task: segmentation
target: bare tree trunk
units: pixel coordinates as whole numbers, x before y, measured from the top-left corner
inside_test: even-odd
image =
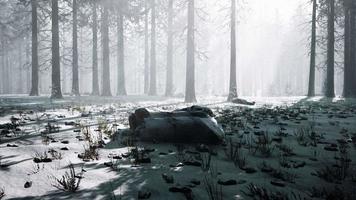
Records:
[[[350,97],[356,97],[356,2],[354,1],[350,1],[352,2],[350,6],[351,6],[350,11],[350,36],[349,34],[350,40],[350,48],[349,57],[350,61],[349,65],[350,71],[349,69],[350,77],[348,78],[349,84],[348,85],[351,95],[350,93]]]
[[[52,0],[52,93],[51,98],[57,99],[60,98],[64,98],[62,97],[61,86],[60,60],[59,41],[59,27],[58,6],[58,0]]]
[[[167,65],[166,84],[166,90],[165,95],[168,96],[168,97],[173,95],[173,0],[169,0],[168,5],[168,20],[167,39],[168,37],[167,46]]]
[[[328,31],[327,52],[327,74],[326,81],[325,96],[331,98],[335,97],[334,84],[334,70],[335,54],[334,56],[335,36],[334,34],[335,30],[335,24],[334,26],[335,20],[335,0],[328,0]]]
[[[39,69],[38,58],[38,31],[37,12],[37,0],[31,0],[31,4],[32,12],[31,10],[32,16],[32,63],[32,72],[31,76],[32,76],[30,96],[38,96],[39,94],[38,86],[39,84],[38,78],[39,72],[38,67]]]
[[[72,72],[72,94],[76,96],[78,96],[80,95],[79,88],[79,74],[78,69],[79,71],[78,60],[78,28],[77,11],[78,7],[77,6],[77,0],[73,0],[73,29],[72,33],[73,39],[73,47],[72,51],[73,55]]]
[[[145,4],[146,9],[145,18],[145,48],[144,67],[144,93],[147,94],[148,94],[149,88],[149,53],[149,41],[148,24],[148,5],[147,0]]]
[[[194,0],[188,0],[188,22],[187,43],[187,61],[186,66],[187,64],[186,71],[186,85],[185,98],[185,102],[190,102],[188,103],[196,102],[195,87],[195,35],[195,24],[194,26],[195,20],[194,11],[195,9]]]
[[[228,101],[234,100],[233,99],[238,97],[237,90],[237,83],[236,74],[237,72],[236,67],[237,63],[236,52],[236,0],[231,0],[231,44],[230,71],[230,83]]]
[[[110,54],[109,43],[109,39],[108,10],[107,5],[103,4],[102,23],[102,38],[103,58],[103,67],[102,82],[103,80],[102,89],[102,96],[112,96],[111,92],[110,81]]]
[[[93,39],[93,47],[92,54],[93,52],[92,65],[93,70],[92,73],[92,95],[97,96],[101,93],[99,91],[98,64],[98,54],[97,50],[98,46],[98,34],[97,36],[98,28],[97,9],[97,5],[96,1],[93,1],[92,9],[93,15],[93,25],[92,29]]]
[[[309,83],[308,92],[308,97],[311,97],[315,96],[315,77],[316,59],[316,18],[317,4],[317,0],[313,0],[312,20],[312,24],[311,43],[310,62]]]
[[[125,71],[124,44],[124,17],[122,12],[121,9],[120,9],[117,14],[117,25],[118,39],[117,43],[118,49],[118,57],[117,55],[118,70],[117,95],[119,96],[123,95],[127,95],[125,83]]]
[[[0,53],[0,94],[3,94],[4,92],[4,77],[3,79],[4,73],[4,69],[5,63],[4,54],[3,50],[5,49],[4,46],[2,36],[0,33],[0,50],[1,48]]]
[[[151,9],[151,54],[150,63],[151,61],[150,70],[150,85],[149,92],[148,94],[153,96],[157,94],[156,81],[156,9],[155,0],[152,0]]]
[[[18,54],[17,52],[18,60],[18,78],[16,92],[18,94],[23,94],[24,87],[25,81],[24,77],[23,76],[25,70],[23,66],[23,58],[22,45],[23,41],[22,39],[18,41],[17,40]]]

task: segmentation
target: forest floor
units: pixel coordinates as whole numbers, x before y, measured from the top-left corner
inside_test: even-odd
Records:
[[[7,96],[0,99],[0,199],[3,190],[4,195],[3,199],[136,199],[150,196],[150,199],[202,199],[292,199],[356,199],[356,100],[312,98],[298,97],[245,99],[256,101],[255,106],[245,106],[224,102],[225,98],[213,97],[199,99],[199,105],[209,107],[224,130],[226,142],[222,145],[214,146],[175,144],[155,144],[138,142],[128,146],[129,141],[122,141],[119,136],[120,130],[128,128],[128,117],[135,109],[143,107],[153,111],[171,111],[193,105],[183,103],[181,98],[171,99],[160,97],[132,97],[118,98],[68,97],[60,101],[51,101],[45,97],[32,98]],[[138,158],[135,150],[145,155],[146,160]],[[68,180],[68,186],[62,180]]]

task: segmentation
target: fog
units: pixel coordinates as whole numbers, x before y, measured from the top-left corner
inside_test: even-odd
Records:
[[[308,84],[309,62],[309,45],[311,9],[310,2],[305,0],[253,0],[245,1],[239,0],[237,8],[238,17],[237,34],[237,88],[239,96],[298,96],[307,94]],[[215,1],[197,0],[196,5],[196,65],[195,83],[197,95],[227,95],[229,91],[230,47],[230,29],[229,11],[230,1],[224,0]],[[144,93],[144,20],[134,22],[125,17],[124,21],[125,53],[125,81],[128,94],[135,95]],[[174,95],[183,96],[185,91],[186,50],[186,5],[181,5],[178,0],[175,4],[178,9],[173,21],[174,37],[173,73]],[[11,41],[10,47],[3,46],[2,52],[7,51],[11,54],[9,62],[17,66],[10,70],[19,71],[24,82],[2,82],[2,88],[7,84],[11,84],[9,93],[28,93],[30,82],[30,76],[29,35],[17,40]],[[92,89],[92,40],[91,28],[85,25],[78,28],[79,74],[80,92],[84,94],[90,94]],[[167,36],[166,31],[167,15],[162,11],[165,7],[160,5],[157,17],[157,89],[159,96],[164,94],[166,79]],[[72,39],[71,23],[65,21],[60,23],[61,83],[64,94],[71,94],[72,67],[71,54]],[[51,72],[50,68],[49,51],[50,47],[48,30],[50,23],[39,27],[39,40],[40,70],[39,83],[40,93],[45,94],[50,93]],[[110,46],[111,89],[114,95],[117,90],[117,37],[118,39],[115,17],[111,17],[109,30]],[[317,71],[316,78],[316,90],[319,95],[322,91],[323,81],[323,63]],[[66,18],[70,19],[71,10],[68,4],[60,1],[60,12],[68,14]],[[99,85],[102,81],[102,57],[100,39],[99,40]],[[79,15],[79,21],[90,21],[91,17]],[[341,87],[338,81],[336,85],[337,94],[341,94]],[[25,57],[20,62],[17,58],[18,51],[22,51],[20,57]],[[323,62],[325,56],[321,55],[318,64]],[[87,12],[88,8],[84,7],[80,12]],[[1,93],[6,93],[3,88]],[[339,78],[340,74],[335,74]]]

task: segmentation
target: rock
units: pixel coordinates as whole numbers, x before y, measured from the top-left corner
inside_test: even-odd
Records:
[[[306,162],[302,161],[298,162],[297,162],[293,164],[293,168],[301,168],[305,166],[306,164]]]
[[[118,155],[114,155],[112,158],[117,160],[121,160],[122,158],[122,157]]]
[[[337,149],[339,148],[330,146],[326,146],[325,145],[324,150],[329,151],[335,152],[339,150]]]
[[[18,147],[18,145],[14,144],[7,144],[7,147]]]
[[[160,152],[159,155],[164,156],[169,154],[165,152]]]
[[[236,185],[237,183],[237,181],[232,179],[225,181],[218,180],[218,184],[226,186]]]
[[[129,153],[124,153],[120,155],[124,158],[126,158],[130,157],[131,153],[127,152]]]
[[[69,122],[65,122],[63,123],[67,126],[75,126],[77,124],[75,122],[71,121]]]
[[[151,158],[147,157],[148,158],[144,158],[136,159],[136,162],[139,163],[143,164],[147,164],[151,163]]]
[[[196,179],[193,179],[189,182],[195,185],[199,185],[202,183],[200,181]]]
[[[193,200],[192,194],[192,190],[188,187],[185,187],[177,186],[175,187],[170,187],[169,190],[170,192],[175,193],[180,193],[184,194],[187,200]]]
[[[151,192],[147,191],[141,191],[141,189],[138,193],[138,199],[149,199],[151,196]]]
[[[270,183],[275,186],[280,187],[285,187],[286,185],[283,181],[273,180],[275,181],[271,181]]]
[[[164,179],[166,183],[171,184],[175,183],[174,182],[174,178],[173,175],[169,175],[164,173],[163,175],[162,173],[162,178]]]
[[[150,113],[147,111],[142,111],[138,110],[133,114],[129,117],[130,125],[130,129],[137,135],[139,140],[147,142],[160,142],[168,143],[172,142],[176,143],[195,144],[221,144],[222,141],[225,134],[221,127],[219,126],[214,118],[210,116],[209,112],[202,108],[192,107],[167,113],[166,112]],[[136,112],[142,112],[147,114],[137,114]]]
[[[28,181],[24,184],[24,188],[30,188],[32,185],[32,181]]]
[[[52,159],[50,158],[35,158],[32,160],[36,163],[47,163],[52,162]]]
[[[241,185],[247,183],[247,181],[245,180],[240,180],[236,183],[239,185]]]
[[[261,172],[268,173],[272,172],[274,169],[271,167],[267,166],[263,166],[261,169]]]
[[[63,144],[69,144],[69,141],[68,140],[64,140],[60,142]]]
[[[103,164],[107,167],[113,167],[113,163],[111,162],[106,162]]]
[[[248,174],[252,174],[257,172],[258,171],[254,168],[252,167],[248,167],[243,170]]]
[[[70,150],[66,147],[63,147],[59,150],[66,151]]]
[[[179,167],[183,167],[185,165],[183,163],[179,163],[175,165],[170,165],[171,168]]]
[[[281,138],[283,137],[276,137],[272,138],[272,141],[279,143],[281,143],[283,139]]]
[[[190,166],[201,167],[202,164],[200,162],[196,161],[184,161],[183,164],[187,166]]]

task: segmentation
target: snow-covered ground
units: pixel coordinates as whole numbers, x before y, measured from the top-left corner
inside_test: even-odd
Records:
[[[199,98],[199,105],[210,107],[226,132],[226,145],[207,147],[212,153],[209,170],[193,165],[208,161],[204,145],[199,148],[191,145],[136,143],[133,148],[122,144],[121,137],[109,134],[128,127],[128,115],[137,108],[144,107],[152,111],[170,111],[192,105],[183,103],[181,98],[169,99],[161,97],[131,97],[119,98],[67,97],[61,101],[51,101],[44,97],[35,98],[19,97],[1,97],[0,104],[1,109],[0,124],[10,123],[11,119],[20,125],[15,133],[2,131],[0,142],[0,197],[2,187],[5,192],[4,199],[138,199],[138,194],[150,193],[150,199],[190,199],[189,193],[192,199],[209,199],[208,187],[213,186],[212,192],[225,199],[253,199],[252,195],[261,195],[260,199],[283,197],[291,199],[316,199],[334,198],[349,194],[349,199],[356,199],[356,101],[339,99],[331,101],[320,98],[308,99],[304,97],[264,98],[244,98],[256,102],[256,106],[246,106],[223,102],[226,98],[220,97]],[[75,170],[81,177],[78,191],[73,193],[59,190],[53,186],[69,169],[70,164],[75,165]],[[101,134],[106,145],[98,150],[98,159],[84,161],[78,157],[89,144],[88,140],[96,142]],[[133,156],[125,157],[135,147],[142,148],[149,152],[151,163],[135,164]],[[45,152],[51,157],[61,157],[46,163],[35,163],[34,158]],[[55,133],[41,134],[49,124]],[[174,179],[173,183],[168,183],[162,178],[163,174]],[[182,189],[186,194],[173,192],[171,188]],[[31,183],[29,188],[24,187],[26,182]],[[53,127],[60,127],[57,132]]]

